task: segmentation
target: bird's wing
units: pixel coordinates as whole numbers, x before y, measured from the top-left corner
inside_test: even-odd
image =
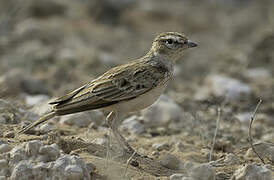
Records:
[[[136,63],[119,66],[111,69],[98,78],[93,81],[70,93],[54,101],[50,102],[50,104],[55,104],[55,110],[59,111],[64,114],[72,113],[87,110],[100,108],[108,106],[124,100],[135,98],[147,92],[158,85],[162,81],[165,79],[166,73],[156,67],[143,63],[134,62]]]

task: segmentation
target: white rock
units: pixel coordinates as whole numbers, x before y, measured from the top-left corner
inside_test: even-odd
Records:
[[[212,166],[208,164],[200,164],[196,165],[190,166],[189,170],[186,166],[187,170],[187,173],[188,175],[196,180],[213,180],[215,178],[215,174],[214,170]]]
[[[8,175],[10,170],[9,169],[8,161],[4,159],[0,159],[0,176],[7,176]]]
[[[94,111],[90,112],[85,112],[63,116],[60,119],[60,123],[69,125],[73,125],[79,127],[88,127],[89,124],[93,122],[96,122],[97,125],[103,122],[104,122],[104,116],[102,112],[100,111]]]
[[[56,129],[56,127],[54,125],[47,123],[43,124],[42,124],[39,129],[41,129],[39,131],[43,133],[47,133]]]
[[[166,150],[168,150],[166,151],[170,150],[170,145],[167,143],[154,143],[153,145],[152,143],[152,148],[159,151]]]
[[[81,167],[77,165],[68,165],[65,169],[67,179],[70,180],[81,180],[83,177],[83,171]]]
[[[96,138],[91,142],[93,143],[101,145],[106,146],[108,141],[106,138]]]
[[[245,124],[249,124],[250,118],[252,116],[252,112],[243,112],[245,113],[241,113],[234,116],[242,123]]]
[[[144,117],[144,120],[148,126],[153,127],[163,126],[169,124],[167,123],[174,122],[183,121],[183,113],[181,107],[175,102],[167,96],[166,95],[162,95],[157,101],[157,102],[153,104],[153,105],[146,109],[141,112],[143,117]]]
[[[162,165],[170,169],[177,170],[183,169],[184,168],[184,164],[174,155],[168,153],[164,155],[160,161],[161,165]]]
[[[220,96],[225,97],[229,100],[236,100],[242,97],[242,96],[249,95],[252,93],[252,90],[250,86],[236,79],[231,78],[220,75],[209,75],[206,79],[206,83],[207,83],[211,92],[216,96]]]
[[[3,153],[10,151],[12,148],[13,147],[8,144],[1,144],[0,147],[0,154]]]
[[[183,176],[184,177],[186,176],[183,174],[174,174],[169,177],[170,179],[171,180],[182,180]]]
[[[142,118],[135,115],[132,116],[124,120],[121,126],[122,129],[127,130],[135,134],[141,134],[145,132],[145,128],[143,124],[142,124],[139,122],[143,119]]]
[[[270,170],[263,166],[258,166],[254,164],[249,164],[249,165],[242,167],[242,168],[235,171],[233,176],[232,179],[239,180],[273,180],[271,176],[271,174]]]
[[[41,141],[37,140],[33,140],[31,141],[27,143],[26,142],[25,149],[25,150],[29,156],[34,156],[38,154],[39,150],[42,145]]]
[[[76,156],[64,155],[60,157],[61,151],[56,144],[44,145],[40,142],[42,141],[34,140],[33,141],[27,142],[19,146],[14,147],[10,152],[9,164],[8,164],[11,168],[11,175],[10,179],[21,180],[26,180],[35,178],[36,179],[45,179],[45,177],[50,177],[53,179],[77,179],[90,180],[90,176],[88,171],[86,165],[82,159]],[[4,160],[3,162],[0,162],[0,166],[7,166]],[[2,174],[9,175],[9,173],[5,173],[1,167],[0,168]],[[5,172],[9,172],[8,168],[5,168],[8,170]]]
[[[245,75],[252,80],[259,80],[261,81],[263,79],[267,79],[272,77],[271,72],[264,68],[253,68],[255,69],[250,69],[246,71]]]
[[[32,106],[43,103],[44,102],[48,102],[49,100],[49,96],[45,95],[27,95],[25,98],[26,105],[28,106]]]
[[[33,178],[32,171],[28,164],[27,163],[27,162],[22,161],[16,165],[13,170],[11,175],[11,179],[16,180],[28,180]]]
[[[57,145],[55,144],[51,144],[53,145],[47,145],[40,147],[39,152],[39,154],[41,154],[47,157],[47,161],[53,161],[57,159],[60,155],[60,154],[59,150],[60,151]]]
[[[0,159],[0,169],[8,167],[8,163],[7,160],[4,159]]]

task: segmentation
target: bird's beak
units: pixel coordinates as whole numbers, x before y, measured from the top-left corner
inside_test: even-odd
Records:
[[[188,48],[191,48],[199,46],[198,45],[198,44],[189,40],[188,40],[187,44]]]

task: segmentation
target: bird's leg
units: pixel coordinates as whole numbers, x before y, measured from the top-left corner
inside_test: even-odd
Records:
[[[110,112],[107,116],[106,118],[106,122],[107,122],[109,128],[108,133],[108,138],[107,147],[106,158],[108,162],[109,158],[110,150],[111,140],[111,130],[112,132],[111,127],[109,124],[111,124],[111,123],[115,117],[115,116],[114,112]]]
[[[117,118],[120,118],[119,113],[117,112],[112,111],[108,116],[107,121],[108,125],[112,131],[115,137],[120,145],[123,149],[123,151],[125,151],[131,153],[131,154],[135,152],[135,151],[128,143],[123,136],[119,133],[118,129],[119,123],[119,119]]]

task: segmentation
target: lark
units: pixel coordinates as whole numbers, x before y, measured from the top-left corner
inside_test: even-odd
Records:
[[[136,60],[130,61],[129,63],[112,68],[97,78],[77,89],[49,103],[52,107],[51,111],[33,123],[21,129],[18,133],[23,133],[28,131],[32,128],[56,116],[60,116],[89,110],[100,109],[109,112],[106,118],[106,122],[120,145],[125,151],[133,153],[135,152],[118,130],[118,128],[122,121],[122,115],[126,113],[141,110],[153,104],[160,96],[166,88],[173,75],[173,68],[176,61],[181,58],[185,51],[186,50],[197,46],[197,44],[188,39],[185,35],[175,32],[165,32],[157,36],[153,42],[150,50],[142,57]]]

